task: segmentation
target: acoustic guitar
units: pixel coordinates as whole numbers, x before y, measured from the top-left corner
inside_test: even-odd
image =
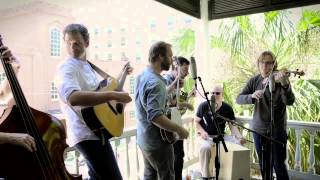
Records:
[[[190,98],[191,98],[196,91],[195,87],[190,93],[190,96],[188,93],[184,92],[180,89],[180,86],[184,84],[179,81],[177,81],[176,90],[176,94],[171,98],[176,99],[177,103],[175,106],[177,107],[171,107],[166,109],[166,116],[172,121],[181,126],[182,126],[182,121],[181,116],[187,111],[187,107],[179,108],[180,104],[185,102],[188,103]],[[170,132],[160,128],[160,132],[161,140],[166,143],[171,144],[173,144],[179,140],[178,134],[174,132]],[[180,72],[180,68],[178,65],[178,77],[180,76],[181,70]],[[182,81],[182,82],[184,82],[183,78]]]
[[[172,121],[181,126],[182,126],[182,121],[181,117],[187,110],[187,108],[185,107],[181,108],[175,107],[171,107],[166,109],[166,116]],[[161,139],[165,142],[169,144],[174,144],[179,138],[177,134],[178,133],[174,133],[164,130],[165,129],[160,129],[160,131]],[[195,93],[195,89],[193,89],[190,96],[188,93],[181,91],[181,94],[177,96],[179,98],[179,103],[187,102],[188,103],[190,98],[194,96],[191,94]],[[174,97],[175,99],[176,97],[176,96]]]
[[[108,102],[94,106],[82,108],[81,113],[85,122],[90,129],[95,132],[101,129],[106,129],[110,137],[118,137],[122,135],[124,127],[124,104],[118,102],[114,100]],[[124,83],[127,76],[127,69],[131,67],[129,63],[127,63],[123,72],[123,74],[119,80],[119,82],[113,77],[109,76],[108,80],[103,80],[96,91],[102,92],[109,91],[122,91]],[[101,75],[101,73],[99,73],[100,69],[97,70],[97,67],[92,65],[95,70]]]
[[[166,116],[172,121],[177,124],[181,126],[182,124],[181,115],[177,107],[166,108]],[[161,140],[164,142],[169,144],[173,144],[179,139],[178,134],[174,132],[170,132],[160,128],[160,132]]]

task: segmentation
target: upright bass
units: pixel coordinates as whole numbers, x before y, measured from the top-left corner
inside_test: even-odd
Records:
[[[65,168],[63,155],[66,147],[66,134],[62,123],[57,118],[45,113],[34,109],[29,106],[23,93],[14,71],[10,63],[7,63],[9,59],[1,58],[4,70],[11,88],[16,105],[7,108],[0,118],[0,132],[15,133],[26,133],[32,136],[35,140],[37,151],[31,152],[22,147],[9,144],[0,144],[0,178],[4,178],[7,180],[19,180],[23,179],[38,180],[79,180],[83,178],[80,176],[71,176]],[[3,45],[2,40],[0,35],[0,46]]]

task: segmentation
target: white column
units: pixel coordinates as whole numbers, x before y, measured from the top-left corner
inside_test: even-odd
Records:
[[[208,82],[209,78],[209,74],[210,66],[209,68],[210,50],[210,39],[208,33],[209,22],[208,19],[208,0],[200,0],[200,11],[201,17],[200,21],[199,26],[200,27],[195,30],[195,57],[197,64],[198,71],[198,76],[200,76],[204,84],[204,85],[206,89]]]

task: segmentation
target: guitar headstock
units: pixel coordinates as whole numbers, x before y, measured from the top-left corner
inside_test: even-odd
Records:
[[[133,68],[130,63],[129,59],[127,57],[127,61],[123,68],[123,73],[127,75],[132,73],[133,69]]]

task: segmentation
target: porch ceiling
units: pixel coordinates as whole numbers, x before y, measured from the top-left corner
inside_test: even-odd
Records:
[[[320,0],[209,0],[208,6],[209,14],[209,20],[224,18],[229,17],[259,13],[275,10],[279,10],[310,5],[316,4],[320,4]],[[154,0],[161,3],[195,17],[200,19],[200,0]]]

